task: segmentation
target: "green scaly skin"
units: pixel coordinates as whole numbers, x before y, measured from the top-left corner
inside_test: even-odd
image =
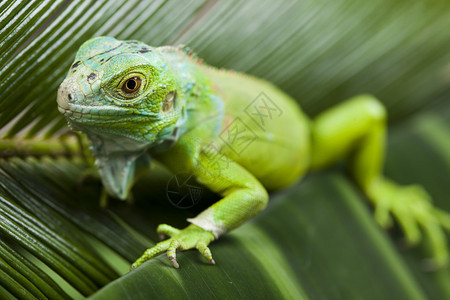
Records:
[[[386,127],[386,113],[379,101],[370,95],[357,96],[323,113],[313,120],[309,119],[290,97],[266,81],[230,71],[216,69],[202,63],[182,47],[164,47],[154,48],[137,41],[120,41],[110,37],[98,37],[85,42],[80,48],[66,78],[59,88],[57,101],[59,110],[65,115],[71,128],[85,132],[93,143],[93,150],[103,183],[109,195],[127,200],[136,174],[149,167],[151,158],[161,162],[175,174],[190,173],[201,183],[213,191],[222,195],[222,199],[189,221],[192,225],[180,230],[164,224],[159,226],[157,232],[171,237],[149,249],[133,264],[132,269],[164,251],[177,269],[176,251],[196,248],[214,265],[209,243],[253,217],[266,206],[268,199],[267,190],[276,190],[295,183],[309,170],[323,168],[349,155],[349,168],[355,181],[375,206],[375,218],[384,228],[391,224],[391,215],[397,219],[411,244],[421,240],[421,226],[432,243],[434,263],[439,266],[446,264],[449,259],[443,227],[450,229],[450,215],[433,207],[426,192],[418,186],[402,187],[384,178],[381,174]]]

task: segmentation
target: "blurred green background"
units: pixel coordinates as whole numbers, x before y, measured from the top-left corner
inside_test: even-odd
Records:
[[[111,200],[107,209],[99,208],[100,182],[94,177],[80,181],[90,167],[89,151],[79,146],[56,107],[56,91],[81,44],[91,37],[102,35],[141,40],[153,46],[186,44],[209,64],[252,74],[269,80],[294,97],[308,114],[313,116],[331,106],[359,93],[373,93],[387,106],[390,123],[386,174],[401,183],[421,183],[430,192],[436,205],[450,211],[450,104],[450,1],[373,1],[339,0],[325,3],[317,1],[4,1],[0,3],[0,270],[0,298],[80,298],[91,295],[95,298],[257,298],[356,299],[450,299],[449,268],[424,273],[423,261],[429,254],[426,241],[416,248],[405,248],[399,229],[384,233],[373,221],[371,208],[340,166],[310,176],[292,188],[272,195],[269,207],[253,220],[212,245],[216,266],[210,267],[194,251],[179,254],[180,270],[174,270],[163,255],[126,275],[128,264],[156,241],[155,226],[162,222],[183,227],[184,220],[212,202],[215,196],[205,195],[200,206],[190,210],[180,210],[170,205],[165,197],[165,188],[171,175],[159,169],[138,184],[134,193],[135,201],[133,205]]]

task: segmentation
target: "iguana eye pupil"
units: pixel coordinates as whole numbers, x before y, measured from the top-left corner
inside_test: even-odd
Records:
[[[121,90],[122,88],[122,91],[128,94],[134,93],[135,92],[140,88],[141,84],[141,79],[138,77],[134,77],[127,79],[123,84]]]
[[[127,81],[127,88],[131,90],[133,90],[136,86],[136,81],[132,80],[128,80],[130,81]]]

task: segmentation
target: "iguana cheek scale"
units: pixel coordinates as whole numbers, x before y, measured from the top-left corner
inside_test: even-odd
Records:
[[[391,215],[396,218],[411,243],[420,241],[420,227],[424,228],[432,244],[434,262],[439,266],[447,263],[449,258],[442,226],[450,228],[450,215],[432,206],[426,192],[419,186],[401,187],[381,175],[385,145],[386,117],[385,109],[379,101],[370,95],[360,95],[322,113],[313,120],[306,116],[292,98],[267,81],[236,72],[216,69],[203,63],[183,47],[151,47],[139,41],[120,41],[110,37],[97,37],[86,42],[81,46],[70,69],[58,92],[57,103],[72,129],[85,132],[92,141],[93,151],[103,184],[110,195],[122,199],[128,198],[137,169],[147,168],[152,158],[159,161],[175,174],[190,173],[201,183],[224,198],[188,221],[192,224],[180,230],[164,224],[159,226],[157,232],[171,237],[149,249],[131,266],[134,268],[165,250],[174,267],[178,267],[175,250],[196,248],[213,264],[212,254],[208,247],[209,243],[253,217],[266,206],[268,199],[267,190],[279,189],[295,183],[309,170],[323,168],[345,157],[349,157],[349,169],[354,180],[375,206],[375,219],[384,227],[391,225]]]

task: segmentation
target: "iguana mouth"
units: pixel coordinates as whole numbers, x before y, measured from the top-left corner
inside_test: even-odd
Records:
[[[133,115],[133,112],[122,108],[110,105],[105,105],[91,106],[69,103],[65,106],[58,104],[58,109],[63,115],[72,119],[78,119],[84,116],[90,119],[94,120],[101,120],[108,116],[120,116]],[[109,117],[107,121],[112,121]],[[149,115],[150,118],[152,116],[146,113],[145,115]]]
[[[114,136],[115,138],[122,137],[129,139],[129,141],[142,142],[149,144],[155,143],[159,144],[163,142],[165,138],[159,140],[159,137],[163,131],[164,124],[163,120],[158,119],[157,115],[153,113],[143,112],[133,112],[119,107],[103,105],[99,106],[89,106],[70,103],[61,105],[58,102],[58,109],[64,116],[67,120],[69,125],[73,130],[82,131],[89,134],[100,134],[104,136]],[[116,129],[118,128],[129,128],[126,132]],[[152,118],[154,120],[149,122]]]

